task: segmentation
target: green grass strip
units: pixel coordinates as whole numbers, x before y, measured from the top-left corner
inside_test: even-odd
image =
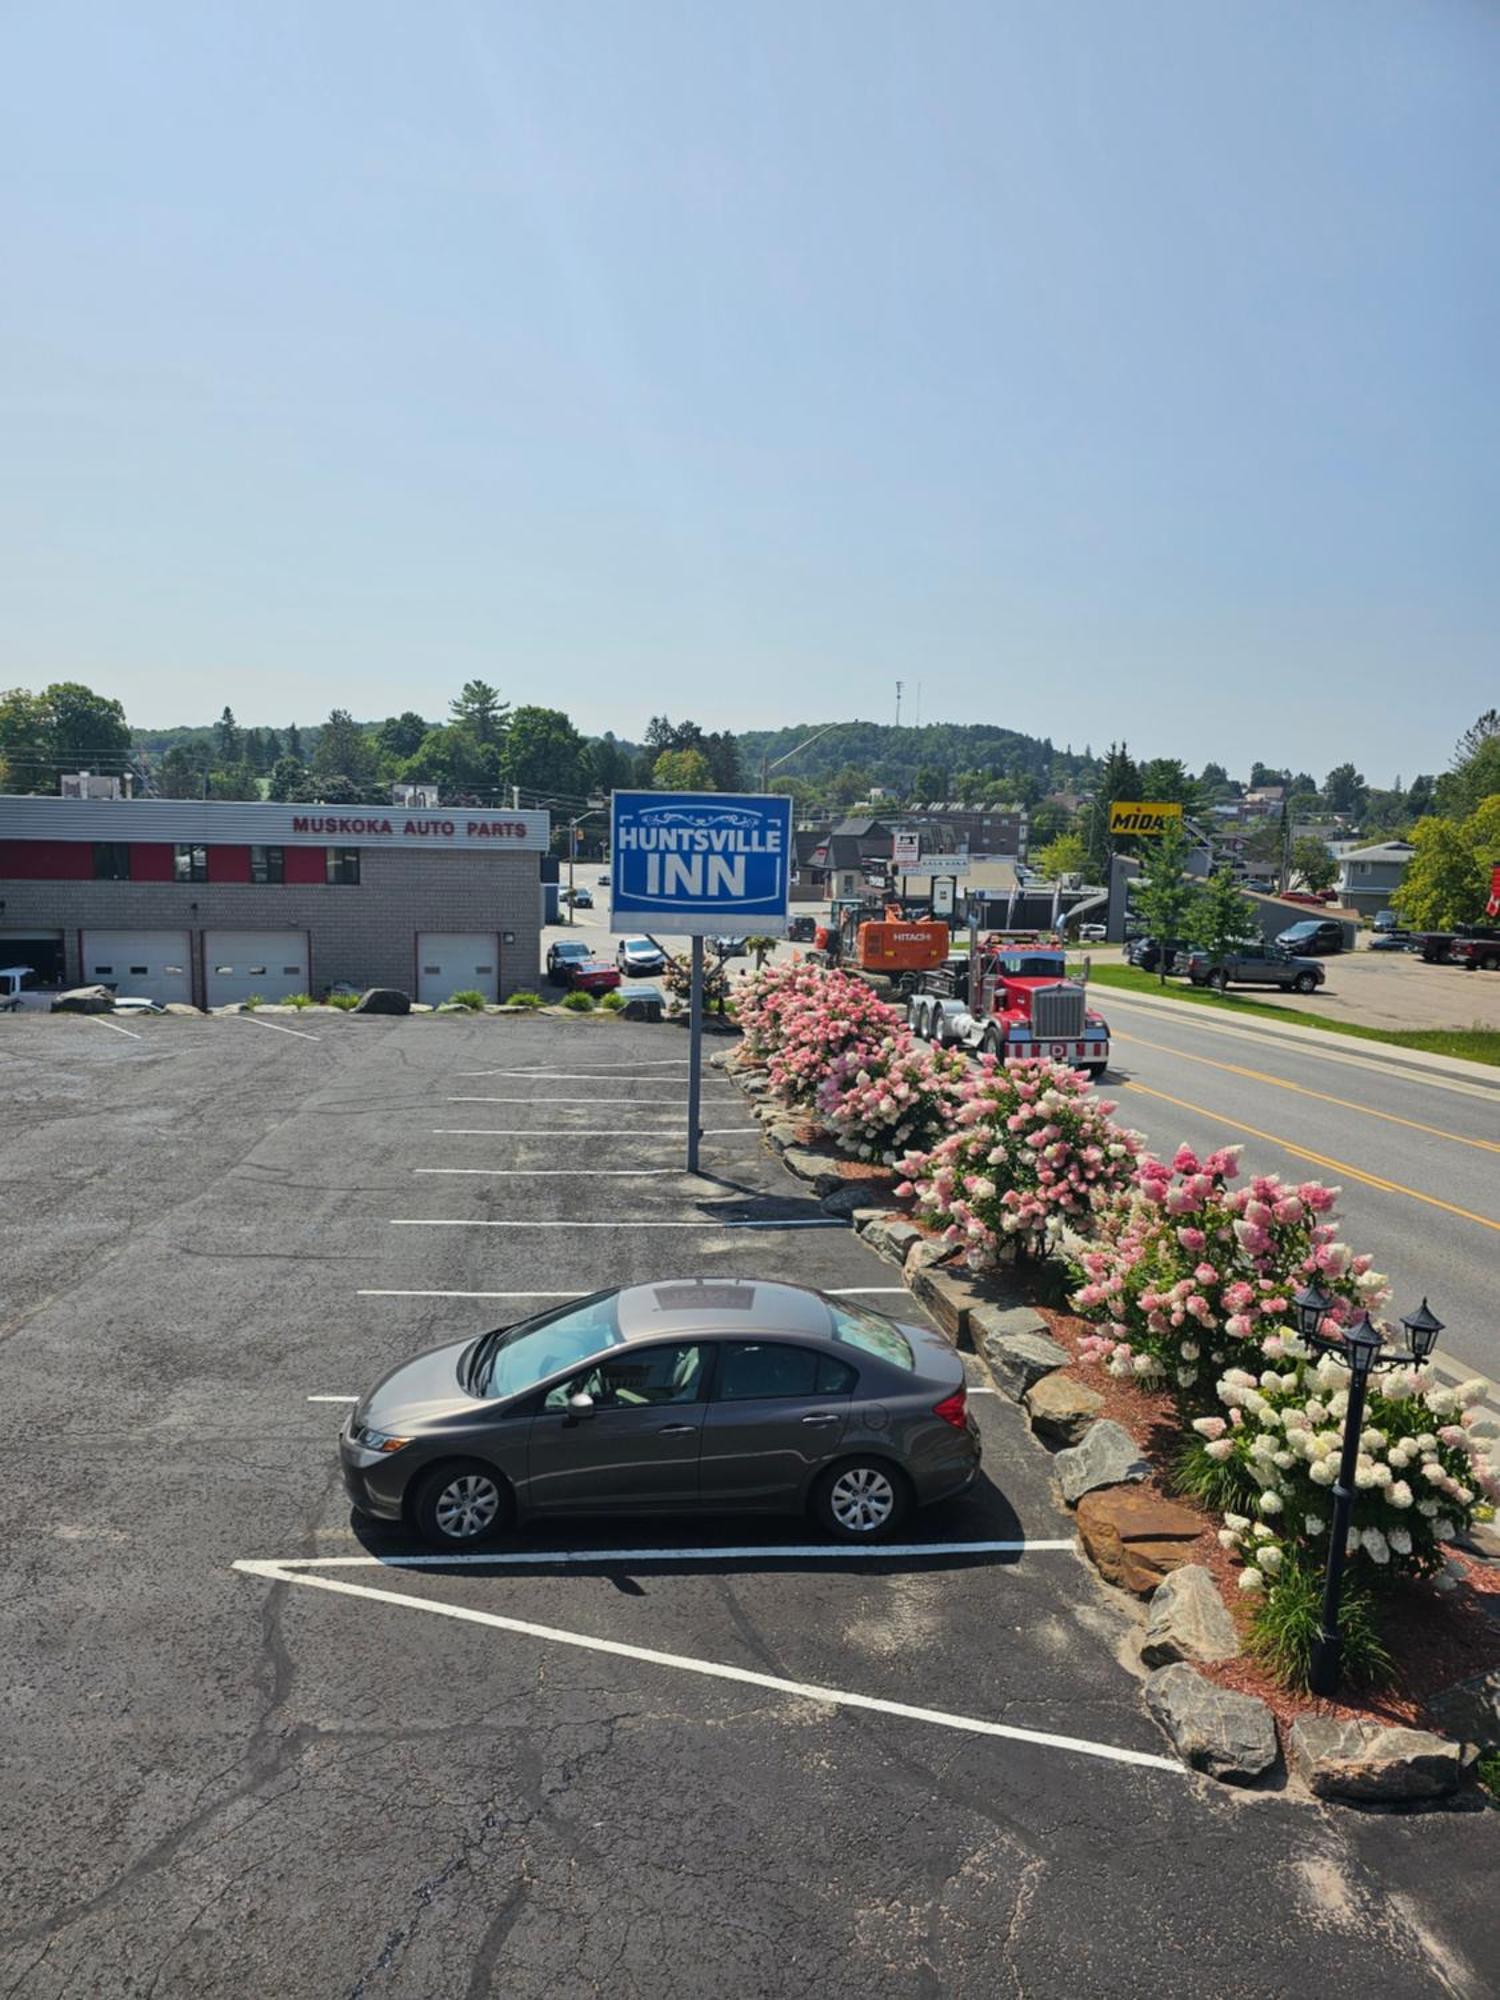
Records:
[[[1090,985],[1174,999],[1198,1006],[1303,1026],[1345,1036],[1500,1066],[1500,1030],[1477,1027],[1391,1030],[1322,1017],[1305,1010],[1195,987],[1180,980],[1169,980],[1163,988],[1156,974],[1125,966],[1094,964],[1089,975]]]

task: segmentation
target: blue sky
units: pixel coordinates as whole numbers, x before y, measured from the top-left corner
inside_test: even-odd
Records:
[[[0,34],[0,408],[0,685],[75,676],[122,697],[134,721],[315,719],[334,703],[371,716],[413,706],[433,715],[470,675],[627,735],[658,709],[736,728],[850,714],[891,720],[898,675],[924,714],[1244,767],[1255,754],[1321,772],[1351,755],[1375,782],[1444,766],[1458,730],[1498,699],[1500,12],[1486,0],[1120,0],[547,4],[59,3],[10,11]]]

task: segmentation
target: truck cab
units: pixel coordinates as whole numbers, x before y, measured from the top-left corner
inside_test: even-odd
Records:
[[[28,1005],[38,1006],[47,1004],[45,999],[40,997],[41,982],[36,970],[27,965],[0,969],[0,1011],[15,1011]]]
[[[1011,947],[981,952],[977,959],[978,974],[972,994],[969,959],[952,957],[938,972],[925,976],[908,1002],[908,1021],[915,1035],[948,1046],[961,1046],[1009,1060],[1037,1055],[1087,1071],[1097,1079],[1107,1068],[1110,1053],[1108,1023],[1088,1007],[1085,986],[1068,977],[1063,952],[1045,947]]]

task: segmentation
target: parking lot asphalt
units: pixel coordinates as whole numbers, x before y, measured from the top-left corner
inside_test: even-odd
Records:
[[[685,1043],[679,1030],[600,1019],[322,1019],[300,1034],[245,1018],[145,1021],[125,1037],[81,1017],[0,1021],[1,1160],[9,1216],[0,1324],[10,1585],[0,1610],[7,1721],[0,1987],[6,1994],[571,1995],[827,1994],[1274,1995],[1315,1982],[1327,1995],[1491,1993],[1500,1813],[1337,1814],[1278,1793],[1235,1796],[1176,1767],[1140,1704],[1129,1613],[1078,1561],[1041,1452],[1007,1403],[978,1394],[986,1477],[877,1558],[816,1549],[803,1522],[572,1523],[505,1542],[489,1562],[412,1563],[413,1545],[350,1519],[333,1452],[345,1402],[401,1358],[599,1285],[687,1272],[786,1277],[910,1313],[894,1271],[816,1209],[763,1148],[737,1090],[709,1071],[703,1176],[683,1173]]]

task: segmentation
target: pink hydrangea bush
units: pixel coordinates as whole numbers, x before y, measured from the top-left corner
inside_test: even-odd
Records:
[[[753,1062],[765,1062],[782,1045],[788,1021],[804,1007],[820,1004],[828,973],[821,968],[798,959],[768,966],[745,982],[737,998],[737,1018],[742,1029],[744,1054]]]
[[[1183,1146],[1169,1165],[1149,1156],[1141,1160],[1133,1189],[1100,1220],[1096,1242],[1077,1256],[1074,1308],[1100,1328],[1082,1343],[1081,1358],[1103,1364],[1114,1376],[1137,1376],[1149,1387],[1169,1386],[1184,1417],[1216,1408],[1216,1383],[1225,1366],[1260,1367],[1279,1358],[1294,1322],[1291,1300],[1314,1276],[1334,1302],[1330,1324],[1343,1324],[1359,1309],[1375,1310],[1386,1299],[1386,1280],[1371,1269],[1372,1260],[1339,1241],[1332,1214],[1337,1192],[1314,1182],[1290,1184],[1273,1175],[1257,1176],[1241,1189],[1229,1185],[1238,1175],[1238,1148],[1227,1148],[1202,1158]]]
[[[818,1090],[816,1101],[820,1115],[843,1147],[860,1159],[895,1164],[907,1151],[930,1148],[942,1137],[958,1108],[971,1072],[963,1053],[917,1041],[904,1029],[887,1036],[875,1048],[853,1046],[834,1058]]]
[[[978,1270],[997,1264],[1011,1248],[1037,1255],[1051,1248],[1065,1229],[1087,1235],[1097,1211],[1119,1197],[1131,1182],[1142,1139],[1112,1123],[1113,1104],[1098,1097],[1081,1073],[1047,1059],[1031,1058],[1006,1065],[986,1056],[966,1087],[950,1133],[927,1152],[912,1152],[900,1164],[908,1179],[898,1193],[915,1195],[917,1216],[961,1246],[965,1263]]]
[[[847,1053],[863,1057],[904,1026],[897,1010],[878,999],[867,983],[836,970],[818,970],[814,984],[791,984],[772,1004],[775,1044],[769,1051],[768,1070],[772,1090],[791,1107],[811,1107],[837,1058]]]

